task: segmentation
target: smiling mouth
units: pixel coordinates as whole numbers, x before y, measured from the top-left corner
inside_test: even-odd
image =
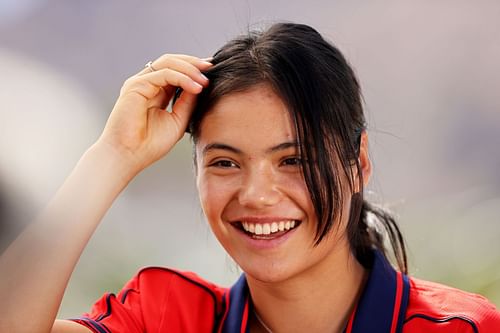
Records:
[[[286,220],[284,221],[278,221],[270,223],[253,223],[245,221],[239,221],[234,224],[235,228],[236,227],[248,235],[255,239],[272,239],[281,236],[297,227],[301,224],[301,221],[295,220]]]

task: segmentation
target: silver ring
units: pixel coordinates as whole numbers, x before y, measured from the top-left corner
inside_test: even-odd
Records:
[[[157,70],[152,66],[153,62],[154,61],[148,61],[150,62],[146,63],[144,67],[150,70],[150,72],[153,72]]]

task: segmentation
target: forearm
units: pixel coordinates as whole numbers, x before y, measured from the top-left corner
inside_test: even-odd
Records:
[[[126,80],[99,141],[87,151],[43,213],[11,245],[0,257],[0,332],[50,332],[68,281],[75,266],[90,237],[116,197],[136,174],[167,154],[184,133],[195,104],[196,96],[209,81],[200,72],[213,65],[196,57],[181,55],[164,55],[155,61],[154,66],[156,70],[146,69]],[[177,87],[183,88],[183,92],[170,113],[165,111],[165,107],[172,98]]]
[[[44,211],[9,247],[0,257],[0,270],[1,274],[0,287],[0,332],[48,332],[52,326],[63,296],[67,283],[76,264],[91,235],[114,200],[133,176],[127,169],[128,165],[117,153],[103,145],[94,145],[83,156],[71,174]]]

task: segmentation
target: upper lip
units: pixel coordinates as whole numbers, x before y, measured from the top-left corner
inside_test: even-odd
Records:
[[[231,223],[244,222],[252,223],[257,224],[263,224],[275,222],[286,221],[290,221],[294,220],[297,221],[298,219],[288,217],[276,216],[243,216],[235,219],[231,219]]]

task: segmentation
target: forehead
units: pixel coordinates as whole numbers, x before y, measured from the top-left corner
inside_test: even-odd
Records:
[[[232,93],[222,97],[209,111],[201,122],[199,140],[200,144],[216,141],[245,145],[257,145],[266,143],[270,145],[287,141],[296,140],[294,126],[287,108],[281,98],[267,85],[262,84],[241,92]]]

